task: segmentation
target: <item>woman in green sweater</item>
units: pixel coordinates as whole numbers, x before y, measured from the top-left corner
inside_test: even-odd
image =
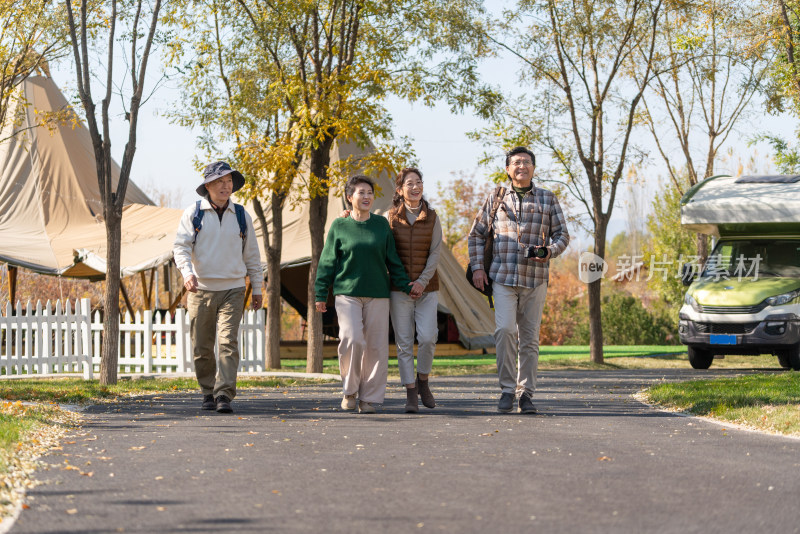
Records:
[[[368,177],[359,175],[349,179],[345,187],[345,198],[352,208],[349,217],[335,219],[331,226],[319,262],[315,285],[316,309],[320,314],[328,310],[326,304],[329,290],[332,286],[339,326],[338,358],[343,384],[342,410],[355,410],[357,405],[360,413],[375,413],[374,405],[383,403],[386,388],[388,364],[388,334],[391,284],[410,292],[412,284],[396,251],[394,240],[388,221],[383,217],[370,213],[374,200],[374,182]]]

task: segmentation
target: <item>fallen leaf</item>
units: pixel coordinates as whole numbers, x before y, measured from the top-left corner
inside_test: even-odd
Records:
[[[146,446],[133,446],[135,447],[130,447],[129,450],[136,451],[142,450],[146,448]]]
[[[65,511],[67,512],[65,513],[72,515],[77,514],[78,510],[76,509],[69,509]]]
[[[245,443],[244,447],[251,447],[255,445],[252,443]]]
[[[598,461],[612,461],[612,458],[611,458],[607,456],[602,456],[597,458]]]

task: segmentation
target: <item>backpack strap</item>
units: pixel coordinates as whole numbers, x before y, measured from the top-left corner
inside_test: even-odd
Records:
[[[234,203],[235,212],[239,226],[240,230],[240,236],[242,240],[242,245],[243,251],[245,246],[245,241],[247,234],[247,226],[244,206]]]
[[[247,234],[247,227],[244,206],[234,203],[235,212],[239,226],[240,230],[240,237],[244,240]]]
[[[243,250],[244,248],[244,244],[247,234],[247,225],[244,206],[234,203],[234,208],[240,231],[240,236],[243,242]],[[204,210],[201,209],[201,202],[199,199],[196,203],[195,212],[192,221],[194,229],[194,237],[192,243],[192,247],[196,242],[197,236],[202,227],[202,221],[204,214]]]
[[[494,200],[490,214],[489,230],[493,232],[494,221],[495,217],[506,191],[506,188],[502,186],[497,186],[495,192],[495,196]]]
[[[199,199],[196,203],[196,207],[192,222],[194,230],[194,237],[192,241],[192,246],[194,246],[197,238],[197,236],[202,227],[202,221],[204,214],[204,210],[201,210],[201,202]]]

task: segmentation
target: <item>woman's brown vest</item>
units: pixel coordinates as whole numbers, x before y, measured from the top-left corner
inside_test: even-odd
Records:
[[[394,237],[397,251],[411,281],[416,281],[426,266],[432,240],[435,221],[437,216],[434,210],[428,207],[427,202],[423,201],[423,205],[419,215],[413,225],[409,224],[406,214],[406,206],[402,205],[391,210],[388,218]],[[435,291],[439,289],[438,273],[434,273],[424,292]],[[393,286],[391,290],[399,290]]]

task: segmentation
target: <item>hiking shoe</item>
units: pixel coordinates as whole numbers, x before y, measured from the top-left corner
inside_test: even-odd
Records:
[[[500,399],[498,403],[498,411],[505,413],[512,411],[515,397],[514,393],[507,393],[505,392],[501,394]]]
[[[342,410],[346,410],[351,411],[356,409],[356,393],[351,395],[344,395],[342,400],[341,405]]]
[[[537,414],[537,410],[532,402],[530,394],[524,392],[519,399],[519,413]]]
[[[429,388],[429,380],[422,380],[419,378],[419,374],[417,374],[416,384],[416,388],[418,389],[423,405],[428,408],[434,408],[436,405],[433,395]]]
[[[231,405],[231,401],[226,395],[221,395],[216,398],[216,411],[219,413],[232,413],[233,411]]]
[[[373,414],[377,412],[373,404],[363,401],[359,401],[359,413],[369,414]]]
[[[418,413],[419,409],[418,402],[418,391],[416,386],[412,388],[406,388],[407,396],[407,401],[405,407],[405,413]]]
[[[216,403],[212,394],[208,394],[203,396],[203,400],[201,408],[203,410],[210,411],[216,409]]]

